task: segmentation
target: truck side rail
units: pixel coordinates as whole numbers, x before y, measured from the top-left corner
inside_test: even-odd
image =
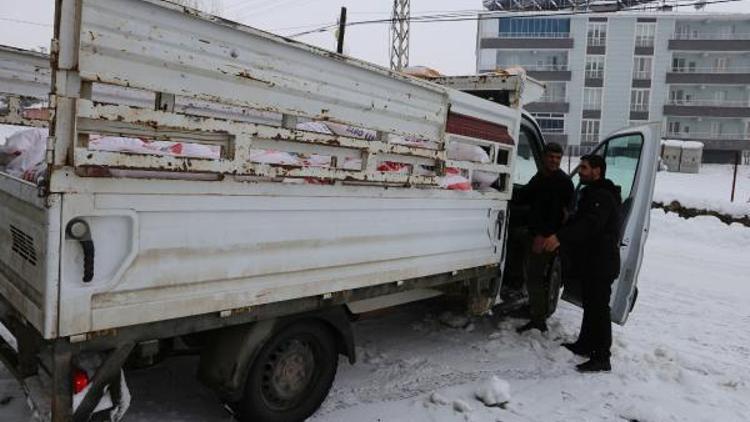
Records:
[[[61,17],[56,26],[57,52],[53,55],[56,122],[50,192],[62,192],[68,184],[63,179],[72,173],[57,171],[67,166],[75,167],[77,176],[90,175],[93,168],[209,173],[222,177],[250,177],[263,179],[310,178],[336,182],[435,187],[446,166],[445,147],[446,124],[457,109],[483,109],[485,122],[506,135],[500,144],[488,142],[484,145],[494,158],[507,158],[480,166],[459,161],[449,165],[469,174],[477,169],[508,178],[512,154],[495,152],[512,150],[517,128],[504,126],[517,111],[472,98],[467,95],[362,62],[159,0],[60,0]],[[168,140],[219,146],[221,156],[217,159],[95,151],[89,151],[88,140],[91,135],[131,136],[151,140]],[[257,163],[247,160],[251,150],[275,150],[298,154],[319,154],[332,157],[329,166],[311,167]],[[375,132],[374,140],[296,130],[296,123],[309,120],[331,121]],[[118,100],[116,95],[102,102],[97,94],[103,87],[144,91],[154,106],[133,105]],[[393,136],[433,142],[437,149],[392,143]],[[405,163],[409,171],[389,173],[377,170],[382,162]],[[360,160],[360,166],[344,166],[351,159]],[[426,167],[428,172],[415,171]]]
[[[38,127],[46,127],[48,123],[48,116],[46,112],[46,105],[50,88],[50,78],[49,57],[44,54],[0,45],[0,124],[20,125]]]

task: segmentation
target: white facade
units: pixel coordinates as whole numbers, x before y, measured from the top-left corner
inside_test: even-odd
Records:
[[[663,12],[622,12],[618,13],[588,13],[572,16],[538,15],[527,18],[520,14],[513,17],[487,18],[479,20],[477,66],[479,72],[517,65],[526,68],[530,75],[548,84],[548,90],[542,100],[526,107],[538,118],[548,140],[571,145],[584,145],[596,142],[618,128],[647,121],[662,121],[664,136],[673,139],[702,141],[706,146],[706,158],[710,161],[724,161],[737,150],[750,150],[750,14],[719,14]]]

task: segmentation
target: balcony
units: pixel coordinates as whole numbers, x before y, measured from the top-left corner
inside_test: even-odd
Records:
[[[634,69],[632,77],[632,87],[637,88],[651,88],[651,82],[652,74],[650,70],[642,71],[635,71]]]
[[[599,134],[597,133],[585,133],[581,135],[581,144],[597,144],[599,141]]]
[[[644,120],[648,120],[649,114],[649,104],[631,104],[630,107],[629,119],[637,121]]]
[[[695,99],[685,100],[673,99],[666,102],[664,108],[664,114],[671,116],[698,117],[712,117],[735,118],[741,118],[750,117],[750,100],[725,100]]]
[[[645,71],[633,71],[633,79],[636,80],[650,80],[651,78],[651,72],[652,71],[649,70]]]
[[[699,132],[678,132],[668,131],[666,137],[671,139],[688,140],[696,140],[704,143],[706,149],[715,150],[737,150],[750,149],[750,134],[742,133],[721,133]]]
[[[567,98],[563,96],[548,96],[546,95],[541,97],[536,101],[525,105],[524,107],[527,111],[534,112],[563,113],[567,113],[569,110],[569,104]]]
[[[677,40],[750,40],[750,33],[709,33],[697,32],[679,33],[679,32],[674,34],[672,39]]]
[[[568,136],[567,132],[563,129],[546,129],[542,128],[542,133],[545,143],[554,142],[563,145],[568,145]]]
[[[603,69],[590,69],[585,71],[585,76],[584,87],[603,87],[603,83],[604,71]]]
[[[574,41],[569,32],[502,32],[493,38],[483,38],[480,43],[480,48],[509,49],[572,49]]]
[[[584,103],[582,111],[582,118],[589,119],[601,119],[601,104]]]
[[[750,33],[711,33],[689,32],[676,32],[668,43],[668,48],[672,50],[693,51],[750,51]]]
[[[526,65],[516,65],[524,68],[527,72],[528,76],[541,81],[571,81],[571,72],[567,64],[551,64],[547,65],[531,64]],[[503,67],[503,65],[499,65],[498,66]]]
[[[654,55],[654,36],[637,36],[635,41],[635,45],[634,54],[639,55]]]
[[[710,67],[674,67],[666,74],[666,82],[672,84],[688,83],[689,84],[750,84],[750,67],[740,66],[729,66],[724,68]]]
[[[600,55],[605,54],[606,50],[605,51],[606,41],[606,37],[600,37],[589,36],[587,39],[587,54],[596,55]]]
[[[498,38],[533,39],[557,39],[570,38],[570,32],[502,32],[498,34]]]

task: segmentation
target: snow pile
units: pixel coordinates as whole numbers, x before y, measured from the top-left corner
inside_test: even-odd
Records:
[[[730,165],[704,164],[699,174],[691,174],[667,172],[658,172],[655,186],[654,201],[666,204],[677,201],[683,206],[691,208],[712,210],[725,214],[740,217],[750,214],[750,166],[739,166],[736,185],[735,202],[730,201],[734,167]]]
[[[473,409],[466,401],[459,399],[457,399],[453,401],[452,406],[454,410],[460,413],[468,413],[472,411]]]
[[[511,398],[510,390],[510,386],[508,382],[495,376],[493,376],[483,384],[475,393],[476,398],[487,406],[494,406],[505,407]]]
[[[450,402],[447,398],[436,392],[435,392],[431,394],[429,399],[431,403],[438,405],[446,405]]]

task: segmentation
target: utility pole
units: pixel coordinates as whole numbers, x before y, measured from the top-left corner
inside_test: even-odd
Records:
[[[410,0],[393,0],[393,7],[391,29],[391,35],[390,64],[391,69],[400,70],[408,66],[409,60]]]
[[[337,37],[337,53],[343,54],[343,49],[345,34],[347,15],[347,11],[346,7],[341,7],[341,12],[339,20],[339,25]]]

